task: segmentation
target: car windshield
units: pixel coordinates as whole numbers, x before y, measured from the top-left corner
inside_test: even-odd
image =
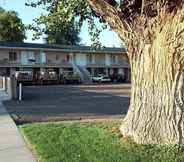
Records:
[[[97,75],[94,77],[104,77],[101,75]]]

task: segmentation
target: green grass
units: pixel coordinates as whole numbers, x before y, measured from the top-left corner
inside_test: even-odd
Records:
[[[37,124],[32,124],[24,125],[20,127],[26,139],[31,146],[33,150],[36,154],[39,162],[184,162],[184,154],[175,146],[164,146],[148,145],[144,146],[135,144],[131,140],[127,139],[122,139],[118,131],[118,124],[109,123],[88,123],[84,124],[80,123],[70,124],[53,123]]]

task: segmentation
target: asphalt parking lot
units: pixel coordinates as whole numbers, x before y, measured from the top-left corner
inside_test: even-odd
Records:
[[[33,86],[23,87],[23,101],[19,102],[14,100],[3,102],[9,112],[16,121],[16,122],[20,124],[29,122],[48,121],[73,120],[95,118],[121,118],[123,114],[126,114],[129,105],[130,85],[128,84],[107,84],[103,85],[76,85],[42,86]]]

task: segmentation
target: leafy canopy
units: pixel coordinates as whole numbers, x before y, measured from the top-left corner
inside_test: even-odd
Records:
[[[67,28],[59,28],[59,30],[55,30],[51,28],[47,27],[46,28],[45,32],[44,33],[47,37],[46,36],[45,41],[49,44],[54,44],[71,45],[79,45],[81,40],[79,36],[80,32],[80,31],[77,27],[75,23],[68,25]],[[62,24],[60,25],[62,26]]]
[[[38,38],[43,34],[47,35],[46,36],[46,39],[45,39],[47,43],[56,44],[54,43],[61,44],[72,45],[76,45],[80,43],[79,32],[80,34],[80,28],[78,24],[75,19],[76,18],[69,19],[71,18],[67,18],[67,21],[64,20],[62,16],[64,16],[60,13],[64,12],[64,7],[63,9],[62,4],[57,4],[50,1],[50,3],[48,0],[48,3],[35,3],[27,4],[29,3],[25,4],[29,6],[35,7],[39,5],[43,5],[42,6],[45,11],[45,14],[43,14],[39,17],[35,19],[34,18],[34,23],[28,26],[28,29],[35,31],[34,38],[32,39],[36,39]]]
[[[63,37],[68,38],[64,40],[69,43],[66,44],[77,44],[79,40],[76,35],[72,32],[74,31],[78,34],[81,28],[84,21],[88,22],[89,31],[91,36],[91,39],[95,46],[97,46],[100,44],[99,39],[99,35],[101,31],[107,27],[106,24],[101,25],[97,27],[96,24],[98,24],[104,22],[100,16],[96,15],[94,11],[91,8],[88,2],[89,1],[83,0],[42,0],[32,1],[28,3],[25,4],[33,7],[42,6],[43,8],[46,12],[46,14],[42,15],[38,18],[34,20],[35,24],[29,25],[29,29],[36,31],[34,38],[38,38],[41,34],[45,33],[49,35],[48,37],[49,41],[54,43],[63,42],[63,41],[57,39],[64,33]],[[72,40],[73,38],[74,36],[74,40],[77,39],[76,42]],[[57,38],[54,41],[53,38]],[[73,33],[74,35],[71,34]]]
[[[0,8],[0,41],[15,42],[24,42],[22,41],[26,38],[25,33],[25,27],[22,22],[22,21],[18,16],[16,12],[12,11],[6,11],[2,8]]]

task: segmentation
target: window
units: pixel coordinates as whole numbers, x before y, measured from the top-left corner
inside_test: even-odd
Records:
[[[111,61],[112,63],[116,63],[117,61],[117,57],[115,55],[111,55]]]
[[[35,63],[36,61],[35,57],[35,53],[32,51],[28,51],[27,54],[28,62],[31,63]]]
[[[17,53],[15,52],[9,52],[9,61],[16,61],[17,59]]]

